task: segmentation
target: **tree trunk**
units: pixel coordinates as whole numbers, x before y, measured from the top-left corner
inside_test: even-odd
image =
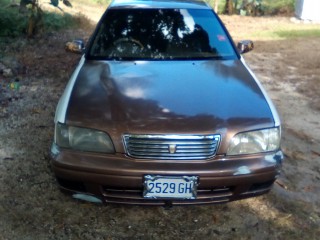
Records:
[[[214,5],[214,10],[217,14],[218,12],[218,10],[219,0],[215,0]]]
[[[233,0],[226,0],[225,8],[224,13],[227,14],[232,15],[234,13]]]

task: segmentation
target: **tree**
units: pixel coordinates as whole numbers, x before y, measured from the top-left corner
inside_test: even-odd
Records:
[[[28,37],[32,37],[35,33],[37,29],[41,28],[42,24],[43,12],[39,4],[39,0],[20,0],[20,12],[27,12],[27,6],[31,4],[31,12],[29,16],[27,30],[27,35]],[[53,0],[50,0],[50,4],[58,8],[62,11],[62,9],[57,5],[59,5],[59,0]],[[64,4],[69,7],[72,7],[72,5],[68,0],[60,0],[61,1],[63,1]]]
[[[232,15],[234,13],[234,9],[233,0],[226,0],[224,12],[224,14],[227,14]]]
[[[218,12],[218,10],[219,0],[215,0],[214,3],[214,10],[217,14]]]

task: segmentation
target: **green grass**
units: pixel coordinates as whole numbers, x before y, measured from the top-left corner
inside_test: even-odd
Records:
[[[112,0],[70,0],[71,2],[72,3],[76,1],[78,3],[80,3],[86,5],[92,5],[92,6],[96,5],[105,6],[105,7],[109,5]]]
[[[108,4],[112,1],[110,0],[92,0],[97,3],[105,6],[106,5],[110,5]]]
[[[320,29],[319,25],[310,25],[290,24],[292,25],[286,24],[280,24],[280,25],[272,30],[255,32],[253,33],[252,34],[251,38],[254,39],[277,40],[284,39],[300,38],[305,37],[320,37]]]
[[[274,34],[279,37],[282,38],[286,38],[286,39],[290,38],[305,37],[320,37],[320,29],[319,27],[316,29],[310,29],[292,30],[284,30],[274,31]]]

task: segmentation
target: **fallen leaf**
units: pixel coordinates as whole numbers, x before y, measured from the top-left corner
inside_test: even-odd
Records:
[[[275,183],[284,189],[287,190],[288,188],[281,180],[277,179],[275,182]]]

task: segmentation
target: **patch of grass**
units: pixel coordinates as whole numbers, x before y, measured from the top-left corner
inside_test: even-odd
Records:
[[[105,7],[109,5],[112,0],[72,0],[72,4],[73,3],[76,1],[78,3],[80,3],[86,5],[98,5],[105,6]]]
[[[314,29],[305,29],[297,30],[299,29],[293,30],[282,30],[276,31],[273,33],[281,38],[289,38],[306,37],[320,37],[320,29],[318,28]]]
[[[290,24],[283,24],[271,30],[255,32],[252,35],[253,38],[260,39],[273,40],[288,39],[306,37],[320,37],[320,30],[319,25],[310,25]]]
[[[112,0],[92,0],[95,2],[102,5],[109,5],[111,1]]]

